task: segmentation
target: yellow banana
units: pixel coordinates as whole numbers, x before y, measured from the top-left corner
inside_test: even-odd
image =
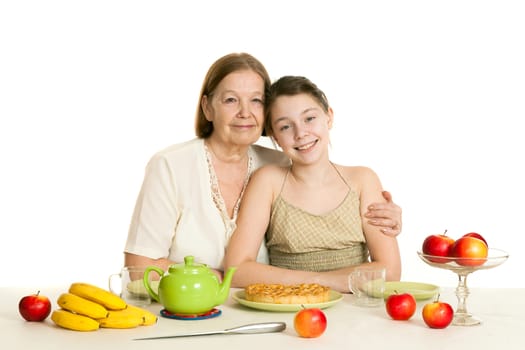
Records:
[[[70,293],[63,293],[58,297],[57,304],[62,308],[72,312],[90,317],[95,319],[107,317],[109,311],[102,305],[89,300]]]
[[[128,303],[127,307],[124,311],[132,313],[136,313],[139,314],[142,319],[143,320],[141,325],[146,326],[155,324],[157,321],[157,316],[153,313],[145,309],[129,304]]]
[[[63,328],[78,331],[93,331],[99,329],[99,323],[95,320],[89,317],[82,315],[73,313],[69,311],[62,309],[57,309],[52,312],[51,316],[51,320],[57,325]]]
[[[134,328],[139,326],[143,324],[144,320],[143,316],[139,313],[135,311],[131,311],[126,308],[122,310],[110,310],[107,317],[97,320],[101,328]]]
[[[100,304],[109,310],[121,310],[126,308],[126,303],[123,299],[107,290],[101,288],[87,283],[72,283],[69,289],[69,293],[74,294],[78,296]]]

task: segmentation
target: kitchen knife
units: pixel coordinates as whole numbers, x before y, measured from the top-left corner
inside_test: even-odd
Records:
[[[269,322],[267,323],[261,323],[249,324],[227,329],[222,330],[201,332],[181,334],[167,336],[163,336],[143,338],[137,338],[132,340],[143,340],[166,339],[182,337],[197,336],[220,334],[251,334],[260,333],[279,332],[283,331],[286,327],[286,323],[282,322]]]

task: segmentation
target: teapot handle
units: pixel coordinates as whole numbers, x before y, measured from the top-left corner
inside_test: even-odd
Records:
[[[148,293],[155,301],[160,302],[158,294],[151,288],[150,282],[149,275],[151,271],[155,271],[161,278],[164,274],[164,271],[161,269],[155,266],[150,266],[145,269],[143,277],[143,282],[144,286]]]

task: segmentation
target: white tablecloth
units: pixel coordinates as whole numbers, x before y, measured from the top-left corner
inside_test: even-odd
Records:
[[[224,305],[219,306],[222,312],[219,317],[207,320],[189,321],[167,319],[160,317],[156,325],[131,329],[102,329],[92,332],[76,332],[56,327],[49,318],[44,322],[26,322],[18,313],[18,303],[21,297],[33,292],[22,288],[2,288],[0,292],[0,328],[2,349],[100,349],[171,349],[209,350],[211,346],[223,349],[273,350],[278,349],[433,349],[445,350],[460,349],[525,349],[525,289],[472,289],[467,301],[467,310],[484,320],[481,325],[467,327],[451,326],[445,329],[430,329],[424,323],[421,316],[421,309],[429,300],[419,302],[416,314],[408,321],[395,321],[390,319],[384,308],[363,308],[353,305],[353,295],[345,295],[342,301],[324,310],[328,320],[328,328],[321,337],[309,339],[298,337],[293,326],[294,313],[259,311],[240,305],[230,297]],[[134,338],[223,329],[250,323],[284,321],[288,326],[284,332],[278,333],[243,335],[218,335],[147,341],[133,341]],[[453,289],[441,290],[441,300],[448,302],[456,309],[457,300]],[[46,291],[46,295],[53,300],[53,308],[57,308],[56,299],[59,294],[67,290],[66,286],[61,290]],[[148,308],[158,314],[162,307],[155,302]]]

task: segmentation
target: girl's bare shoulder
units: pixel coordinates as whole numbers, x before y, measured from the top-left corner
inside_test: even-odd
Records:
[[[365,166],[352,166],[336,165],[336,166],[344,176],[350,179],[357,179],[365,177],[365,178],[371,176],[375,177],[377,176],[374,170],[369,167]]]
[[[258,169],[253,173],[250,181],[257,182],[262,182],[260,181],[268,182],[272,182],[282,180],[289,168],[290,167],[283,167],[276,164],[270,164],[262,167]]]
[[[255,171],[253,175],[262,176],[272,176],[281,174],[285,174],[288,171],[289,167],[285,167],[275,164],[270,164],[263,166]]]

